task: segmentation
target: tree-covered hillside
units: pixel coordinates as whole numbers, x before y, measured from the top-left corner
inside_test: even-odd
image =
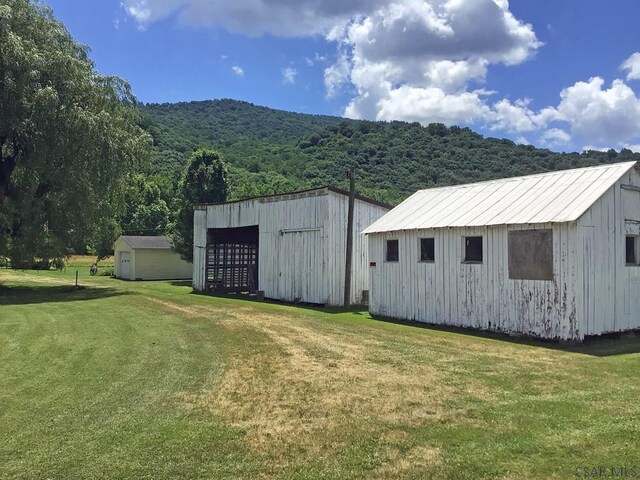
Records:
[[[153,173],[171,174],[175,171],[182,171],[189,155],[199,147],[207,146],[214,147],[225,154],[225,158],[235,165],[239,161],[246,168],[254,172],[258,170],[252,159],[262,164],[264,155],[271,156],[273,147],[281,147],[287,145],[296,145],[299,139],[306,134],[340,122],[341,118],[286,112],[257,106],[244,102],[232,100],[217,100],[171,104],[151,104],[140,107],[147,117],[145,126],[154,138],[154,153],[152,167]]]
[[[149,173],[176,182],[190,153],[200,146],[211,147],[220,151],[229,165],[231,199],[331,184],[346,187],[346,172],[351,166],[357,169],[359,192],[396,204],[417,189],[606,163],[640,159],[640,155],[628,150],[561,154],[531,146],[517,145],[509,140],[482,137],[469,129],[433,124],[424,127],[417,123],[356,121],[332,117],[283,112],[232,100],[143,106],[147,127],[154,139],[153,161]]]

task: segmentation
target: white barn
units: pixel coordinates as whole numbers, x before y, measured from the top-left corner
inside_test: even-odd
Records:
[[[172,250],[172,243],[166,236],[119,236],[114,245],[114,273],[117,278],[129,280],[156,280],[191,279],[192,273],[192,265],[184,260]]]
[[[316,189],[288,194],[268,196],[221,204],[196,206],[194,212],[194,247],[193,286],[195,290],[224,292],[263,291],[266,298],[292,302],[301,302],[334,306],[343,305],[345,292],[346,249],[349,193],[329,186]],[[389,206],[357,195],[354,202],[352,271],[350,286],[350,304],[361,304],[367,300],[368,288],[368,250],[362,230],[389,211]]]
[[[435,324],[474,328],[563,340],[581,340],[587,336],[640,328],[640,175],[636,163],[622,163],[419,191],[363,231],[369,237],[370,279],[370,310],[372,314]]]

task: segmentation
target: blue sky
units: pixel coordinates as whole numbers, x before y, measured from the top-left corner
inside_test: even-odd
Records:
[[[436,121],[470,127],[487,136],[503,137],[560,151],[627,147],[640,152],[640,28],[640,2],[633,0],[517,0],[322,0],[57,0],[46,1],[77,40],[90,46],[98,71],[127,78],[141,102],[170,102],[222,98],[233,98],[284,110],[372,119],[418,121],[425,124]]]

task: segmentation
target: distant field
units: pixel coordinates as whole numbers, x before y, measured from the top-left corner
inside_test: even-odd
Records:
[[[68,267],[79,266],[85,266],[90,267],[96,260],[96,256],[83,256],[75,255],[77,256],[72,256],[67,259],[66,264]],[[114,260],[112,256],[111,256],[99,261],[98,264],[99,268],[110,267],[114,267]]]
[[[106,277],[90,277],[85,263],[79,267],[81,291],[72,290],[75,267],[63,272],[0,272],[0,478],[339,478],[440,478],[444,479],[511,478],[576,478],[576,468],[607,466],[631,468],[640,464],[640,339],[604,340],[585,346],[562,347],[547,343],[524,343],[377,321],[364,312],[342,313],[193,295],[184,282],[123,282]]]

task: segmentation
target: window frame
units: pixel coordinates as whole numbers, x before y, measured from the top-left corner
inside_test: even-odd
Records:
[[[539,281],[547,282],[555,280],[555,266],[556,256],[555,233],[553,228],[517,228],[508,230],[507,247],[507,263],[509,280],[518,281]],[[527,252],[525,256],[521,256],[523,252]],[[533,238],[526,237],[533,234]]]
[[[418,254],[419,258],[418,263],[435,263],[435,237],[420,237],[418,244]],[[432,254],[430,259],[424,259],[422,255],[423,251],[422,244],[423,246],[423,241],[431,241],[431,252]]]
[[[484,264],[485,257],[484,252],[484,235],[466,235],[462,237],[463,257],[462,264],[477,264],[475,265]],[[468,239],[480,239],[480,260],[474,260],[468,258]]]
[[[399,263],[399,239],[387,239],[386,241],[385,239],[384,255],[385,263]],[[396,246],[396,259],[394,260],[390,260],[389,257],[389,243],[391,242],[395,242]]]
[[[640,267],[640,250],[639,246],[640,242],[640,235],[631,235],[627,234],[625,237],[625,266],[630,267]],[[629,243],[628,245],[629,240],[632,240],[634,245],[633,246],[634,248],[633,252],[634,256],[634,263],[629,263],[627,254],[629,253],[627,249],[628,249]]]

